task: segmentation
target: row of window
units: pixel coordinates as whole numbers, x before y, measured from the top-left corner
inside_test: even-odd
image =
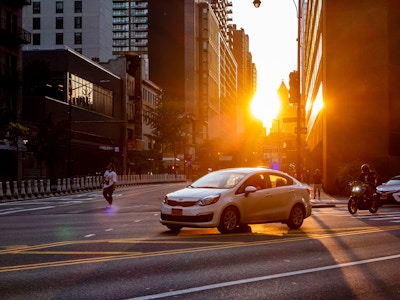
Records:
[[[55,25],[56,29],[64,29],[64,18],[62,17],[56,17],[55,21]],[[37,30],[41,29],[41,19],[39,18],[33,18],[32,28],[35,30]],[[82,27],[82,17],[74,17],[74,28],[77,29],[81,29]]]
[[[33,14],[40,14],[41,12],[41,5],[40,1],[33,1],[32,4],[32,10]],[[64,13],[64,1],[56,1],[56,13]],[[74,12],[77,13],[82,13],[82,1],[74,1]]]
[[[32,44],[35,45],[41,45],[41,36],[39,33],[35,33],[33,34],[32,35]],[[58,45],[63,45],[64,43],[64,34],[62,33],[56,33],[55,40],[56,41],[55,44]],[[82,43],[82,33],[78,32],[80,33],[74,33],[74,44],[79,45],[83,44]]]

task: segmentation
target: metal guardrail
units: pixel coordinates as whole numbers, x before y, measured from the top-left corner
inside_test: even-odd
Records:
[[[83,177],[79,177],[58,179],[56,185],[51,185],[51,179],[44,179],[24,180],[20,182],[14,181],[0,182],[0,202],[19,201],[21,200],[36,199],[72,194],[98,190],[102,189],[101,182],[103,176],[87,176]],[[186,182],[186,176],[177,174],[145,174],[143,175],[118,175],[117,187],[124,187],[143,184],[178,182]]]

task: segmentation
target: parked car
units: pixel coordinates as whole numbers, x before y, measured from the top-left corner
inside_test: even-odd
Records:
[[[179,232],[182,227],[201,227],[208,228],[217,227],[221,233],[232,233],[241,228],[248,228],[248,224],[258,224],[276,222],[286,223],[290,229],[300,228],[304,219],[311,215],[312,207],[310,200],[310,188],[293,177],[280,171],[262,168],[231,168],[212,172],[202,177],[183,189],[167,194],[161,208],[160,222],[174,232]]]
[[[377,186],[376,190],[380,197],[380,200],[384,203],[400,203],[400,175],[398,175],[393,177],[388,181],[378,186]]]

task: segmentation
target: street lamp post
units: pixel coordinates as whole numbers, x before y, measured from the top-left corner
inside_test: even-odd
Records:
[[[301,127],[301,120],[302,116],[301,109],[302,100],[301,85],[301,74],[300,70],[301,66],[301,29],[302,9],[302,5],[304,0],[298,0],[298,4],[293,0],[294,5],[296,6],[298,23],[297,26],[297,70],[299,78],[300,83],[300,87],[297,99],[297,115],[296,120],[297,118],[296,139],[297,150],[296,163],[296,167],[297,179],[301,179],[302,168],[301,147],[301,136],[302,132]],[[253,4],[257,9],[261,4],[261,0],[254,0]]]

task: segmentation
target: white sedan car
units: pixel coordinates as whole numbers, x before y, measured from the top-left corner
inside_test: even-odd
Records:
[[[312,207],[310,200],[310,188],[289,175],[279,171],[262,168],[232,168],[215,171],[204,176],[185,188],[166,195],[161,210],[160,222],[171,230],[177,232],[183,227],[217,227],[221,233],[229,233],[237,231],[241,227],[245,228],[250,224],[258,224],[276,222],[286,223],[290,229],[300,228],[304,219],[311,215]]]
[[[376,190],[380,198],[383,203],[400,203],[400,175],[398,175],[393,177],[388,181],[386,182],[381,185],[377,186]]]

